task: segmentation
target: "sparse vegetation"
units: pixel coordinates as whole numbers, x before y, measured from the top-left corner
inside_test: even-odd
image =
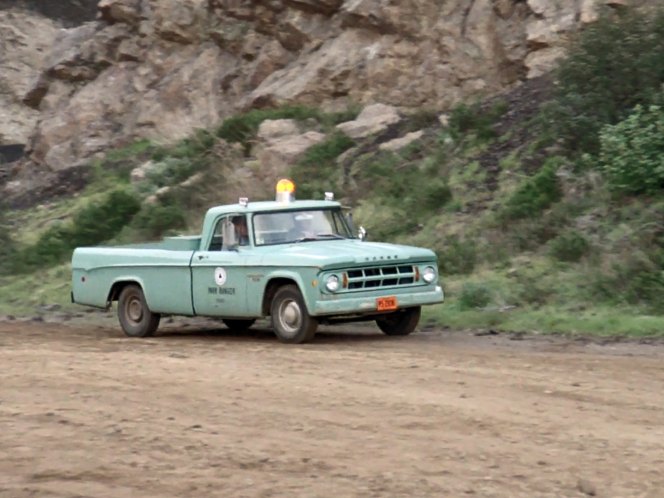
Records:
[[[494,123],[507,111],[507,104],[503,101],[498,101],[488,108],[484,108],[478,103],[470,105],[462,104],[458,105],[452,110],[449,121],[449,127],[452,137],[458,140],[469,134],[474,134],[481,141],[491,140],[497,136],[496,132],[493,128]]]
[[[299,121],[314,119],[327,129],[338,123],[354,119],[360,111],[356,109],[350,109],[346,112],[334,113],[323,113],[319,109],[302,106],[286,106],[273,109],[256,109],[241,115],[231,117],[225,120],[216,132],[216,136],[231,142],[242,144],[247,156],[251,149],[251,142],[255,136],[261,123],[268,119],[293,119]]]
[[[554,158],[547,161],[539,172],[526,180],[522,184],[512,196],[508,198],[501,213],[502,219],[509,220],[536,217],[545,209],[561,198],[561,191],[558,179],[556,175],[559,160]]]
[[[337,158],[344,152],[355,145],[354,141],[342,133],[334,131],[327,140],[311,147],[297,165],[293,167],[290,174],[298,186],[298,196],[302,198],[323,198],[325,191],[329,191],[332,187],[339,184],[340,179],[340,169],[336,164]]]
[[[486,327],[516,331],[530,330],[575,333],[658,335],[664,330],[664,182],[664,105],[663,12],[644,14],[623,9],[622,13],[606,16],[583,32],[557,74],[558,84],[547,97],[552,101],[522,120],[513,94],[504,100],[459,105],[451,111],[447,128],[438,123],[438,112],[423,109],[389,130],[400,134],[425,128],[422,138],[395,153],[379,149],[375,138],[356,141],[334,131],[333,124],[356,117],[357,109],[337,115],[302,106],[255,110],[227,119],[214,131],[201,130],[170,148],[143,141],[110,153],[97,167],[99,175],[81,198],[34,215],[34,235],[0,236],[0,248],[13,264],[4,274],[61,264],[75,245],[153,238],[177,229],[192,229],[192,219],[199,219],[207,206],[181,184],[194,175],[217,179],[213,189],[226,184],[218,172],[220,139],[240,144],[249,156],[257,130],[264,119],[295,119],[303,128],[327,132],[327,139],[309,150],[289,172],[297,185],[299,198],[321,198],[324,191],[334,190],[344,203],[355,205],[355,221],[368,227],[371,239],[425,246],[437,251],[447,304],[426,311],[428,317],[448,326],[469,328]],[[106,216],[109,203],[125,207],[102,232],[92,221]],[[151,159],[143,179],[129,185],[129,171]],[[51,266],[48,275],[69,277],[64,266]],[[11,213],[0,227],[21,224]],[[3,288],[20,289],[14,280],[3,280]],[[245,168],[252,168],[253,160],[243,159]],[[121,197],[110,202],[108,190]]]

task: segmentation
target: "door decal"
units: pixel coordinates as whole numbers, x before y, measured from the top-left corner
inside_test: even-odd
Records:
[[[227,279],[227,275],[225,269],[221,267],[216,267],[214,275],[216,284],[219,286],[223,286],[226,283]]]

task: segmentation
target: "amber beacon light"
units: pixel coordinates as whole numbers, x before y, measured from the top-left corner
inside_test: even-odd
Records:
[[[287,179],[280,179],[276,186],[276,201],[286,203],[290,202],[294,200],[295,184],[291,180]]]

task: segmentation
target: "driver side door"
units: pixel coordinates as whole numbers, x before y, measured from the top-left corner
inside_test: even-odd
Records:
[[[247,316],[246,288],[247,284],[247,261],[250,251],[250,246],[241,247],[235,244],[228,245],[228,239],[236,240],[234,235],[228,232],[233,229],[230,220],[239,215],[227,215],[220,218],[215,225],[215,229],[207,250],[195,252],[191,263],[192,279],[192,293],[195,315],[227,317],[240,317]]]

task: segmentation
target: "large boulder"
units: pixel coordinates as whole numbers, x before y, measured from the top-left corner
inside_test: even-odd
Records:
[[[379,103],[365,107],[355,120],[339,124],[336,128],[350,137],[354,139],[363,138],[383,131],[389,126],[399,122],[401,118],[395,107]]]
[[[52,47],[59,30],[57,23],[43,16],[14,9],[0,10],[0,145],[15,143],[25,144],[36,125],[39,115],[38,111],[23,104],[22,99],[39,77],[45,56]]]
[[[326,135],[315,130],[301,131],[295,120],[285,119],[266,120],[261,124],[257,134],[257,142],[253,148],[253,152],[260,164],[260,171],[268,178],[278,178],[285,175],[290,167],[300,159],[310,147],[325,140]]]

